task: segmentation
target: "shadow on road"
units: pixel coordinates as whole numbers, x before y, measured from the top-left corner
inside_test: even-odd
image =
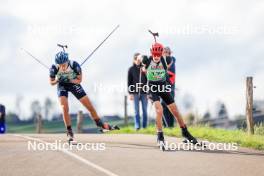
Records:
[[[222,154],[237,155],[243,155],[256,156],[260,156],[264,157],[264,153],[260,152],[253,152],[241,151],[237,150],[239,151],[222,150],[213,150],[206,149],[202,150],[179,150],[182,152],[194,152],[207,153],[211,154],[209,153],[216,154]],[[168,150],[168,152],[175,152],[175,150]]]
[[[224,150],[212,150],[204,148],[205,149],[199,148],[202,150],[191,150],[175,149],[177,150],[169,149],[168,149],[163,152],[195,152],[211,154],[219,154],[236,155],[241,155],[256,156],[260,156],[264,157],[264,153],[260,151],[259,152],[247,151],[242,151],[236,150],[238,151]],[[107,147],[118,148],[122,148],[139,149],[147,149],[147,150],[151,149],[155,150],[159,150],[158,146],[153,145],[149,145],[130,143],[117,143],[113,142],[109,143],[108,141],[108,144],[113,144],[115,145],[110,145]]]

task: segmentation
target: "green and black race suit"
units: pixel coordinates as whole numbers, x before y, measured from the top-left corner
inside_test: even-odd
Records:
[[[167,64],[170,64],[171,60],[170,57],[165,58],[161,57],[160,61],[156,63],[157,62],[154,62],[152,57],[143,56],[143,58],[142,62],[145,66],[148,83],[149,87],[149,94],[150,98],[153,102],[157,101],[161,101],[160,100],[161,97],[167,105],[174,103],[174,100],[170,92],[171,92],[170,88],[168,91],[167,87],[171,87],[169,83],[167,81]]]
[[[147,80],[153,82],[162,82],[166,81],[166,71],[163,66],[161,62],[157,63],[155,63],[152,61],[151,61],[147,69]]]

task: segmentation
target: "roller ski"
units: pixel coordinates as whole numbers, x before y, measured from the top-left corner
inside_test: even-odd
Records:
[[[165,151],[166,150],[166,146],[165,148],[166,144],[164,137],[163,132],[157,132],[157,146],[158,146],[160,150]]]
[[[99,129],[100,132],[103,133],[104,133],[115,130],[120,130],[120,129],[117,125],[113,125],[113,126],[107,123],[105,123],[100,120],[96,121],[96,124]]]
[[[72,131],[68,131],[67,133],[68,141],[69,145],[77,145],[77,141],[75,140],[74,135]]]
[[[109,124],[107,128],[101,128],[98,130],[102,133],[104,133],[115,130],[120,130],[120,128],[116,125],[112,126],[110,125]]]

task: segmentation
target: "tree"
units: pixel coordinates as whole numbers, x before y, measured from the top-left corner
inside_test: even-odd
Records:
[[[51,112],[52,108],[53,110],[54,105],[53,101],[48,97],[47,97],[44,102],[44,118],[49,119]]]
[[[208,110],[203,116],[203,120],[207,120],[211,119],[211,114]]]
[[[36,119],[36,131],[37,133],[41,133],[42,125],[41,109],[41,106],[39,101],[37,100],[33,101],[31,104],[31,108],[32,114],[34,119]]]
[[[228,119],[228,114],[227,109],[224,103],[222,102],[217,102],[216,107],[217,118],[224,119]]]
[[[23,96],[19,94],[16,96],[15,104],[16,112],[19,118],[21,118],[21,112],[22,114],[21,107],[21,103],[23,100]]]
[[[39,101],[38,100],[34,100],[31,104],[31,108],[32,116],[35,117],[37,115],[41,113],[41,106]]]

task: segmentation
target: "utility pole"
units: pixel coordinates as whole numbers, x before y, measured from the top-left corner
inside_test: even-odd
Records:
[[[127,108],[127,104],[128,106],[127,101],[127,95],[125,95],[124,98],[124,125],[127,126],[128,125],[128,121]]]
[[[247,77],[246,80],[246,113],[247,125],[248,133],[250,134],[254,134],[254,129],[253,112],[253,77]]]
[[[80,111],[82,110],[78,111],[77,118],[77,133],[82,133],[83,131],[83,120],[84,116],[82,111]]]
[[[37,120],[36,131],[38,134],[42,133],[42,117],[40,113],[38,113],[37,116]]]

